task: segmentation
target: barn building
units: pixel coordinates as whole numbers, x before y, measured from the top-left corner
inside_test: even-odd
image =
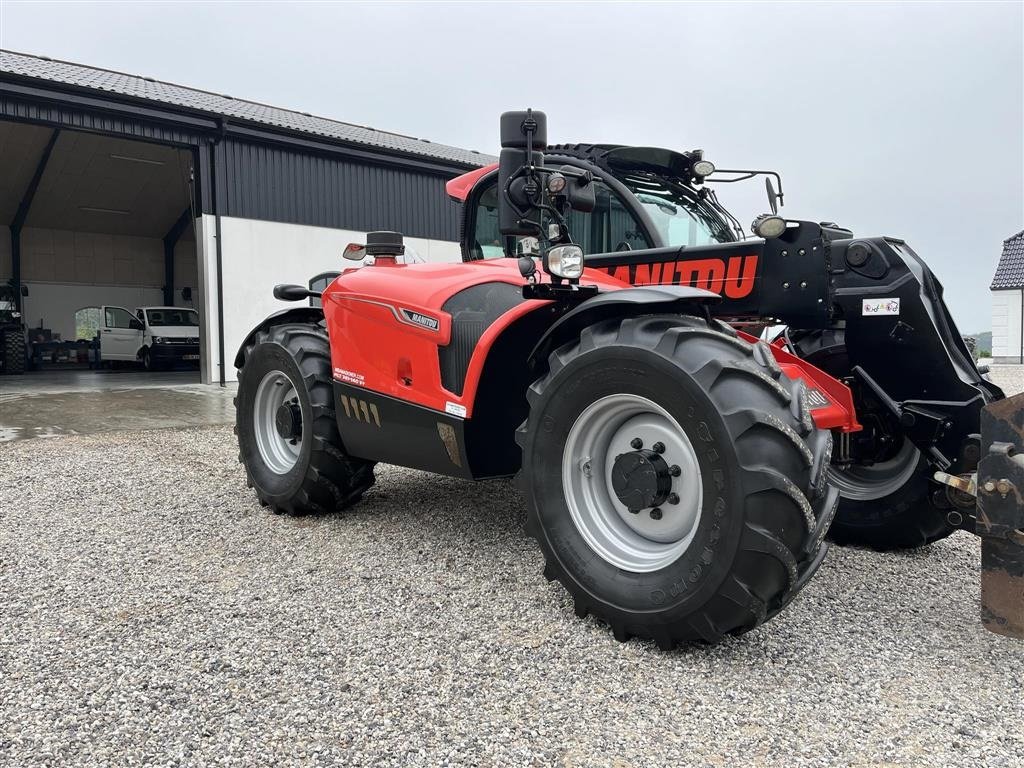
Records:
[[[72,340],[92,332],[82,329],[83,308],[166,306],[193,307],[197,312],[201,380],[208,383],[234,379],[233,356],[246,331],[281,305],[270,294],[275,282],[306,283],[312,274],[339,269],[343,246],[375,228],[399,230],[422,260],[458,260],[457,212],[444,191],[445,181],[494,159],[476,152],[133,75],[0,50],[0,282],[27,288],[22,309],[30,340]]]

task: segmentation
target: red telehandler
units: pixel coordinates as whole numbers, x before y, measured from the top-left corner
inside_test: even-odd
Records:
[[[1008,398],[978,370],[942,300],[942,288],[925,263],[900,239],[856,236],[835,224],[788,220],[778,214],[783,185],[775,172],[716,170],[701,152],[612,145],[547,145],[544,113],[529,110],[502,115],[500,162],[449,181],[448,194],[461,204],[463,264],[404,264],[401,234],[376,231],[344,254],[367,264],[347,269],[320,290],[279,284],[275,297],[311,304],[277,312],[248,334],[238,354],[237,436],[249,483],[263,504],[287,514],[329,513],[356,503],[374,482],[374,463],[382,462],[469,479],[516,476],[528,509],[527,525],[546,559],[545,575],[568,589],[580,617],[591,613],[609,624],[616,638],[647,637],[666,649],[686,640],[710,643],[755,627],[781,611],[813,576],[831,540],[883,549],[920,546],[962,529],[984,536],[983,618],[996,632],[1024,634],[1024,522],[1018,489],[1024,489],[1022,402]],[[754,219],[749,235],[719,201],[713,184],[764,175],[771,211]]]

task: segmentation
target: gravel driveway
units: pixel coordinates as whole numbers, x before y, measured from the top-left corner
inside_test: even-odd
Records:
[[[978,621],[978,542],[965,534],[904,556],[834,548],[816,579],[783,616],[758,630],[710,649],[693,647],[665,654],[646,642],[617,643],[595,620],[578,621],[560,588],[542,579],[540,553],[523,532],[524,508],[509,482],[476,485],[381,467],[378,483],[356,510],[319,519],[286,519],[267,513],[245,487],[229,427],[57,438],[0,445],[0,765],[591,765],[614,766],[852,765],[1019,766],[1024,752],[1024,644],[986,633]]]

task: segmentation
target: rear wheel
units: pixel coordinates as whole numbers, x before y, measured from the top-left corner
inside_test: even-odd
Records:
[[[878,434],[879,452],[869,461],[856,462],[845,467],[829,466],[830,481],[840,490],[840,504],[828,537],[838,544],[865,546],[880,550],[916,548],[944,538],[956,530],[947,522],[946,510],[935,507],[931,501],[930,468],[920,452],[902,433],[896,424],[871,403],[856,402],[858,413],[866,415]],[[825,330],[794,335],[794,344],[802,357],[837,379],[852,375],[842,331]]]
[[[24,374],[26,365],[26,347],[24,335],[20,330],[16,329],[3,333],[3,339],[4,373],[13,375]]]
[[[239,459],[245,467],[248,485],[254,488],[261,503],[283,513],[293,514],[324,513],[348,507],[357,502],[374,481],[373,463],[347,456],[343,450],[334,412],[329,346],[326,330],[320,325],[288,324],[260,331],[244,351],[244,362],[239,374],[235,429],[240,449]]]
[[[676,315],[611,320],[594,325],[550,356],[548,374],[533,384],[528,393],[530,415],[517,434],[524,456],[520,481],[527,499],[529,532],[538,540],[545,557],[547,578],[559,580],[574,598],[577,615],[592,614],[610,624],[617,639],[648,638],[667,649],[682,641],[713,642],[749,630],[779,612],[809,580],[825,553],[823,540],[839,495],[823,479],[832,437],[811,422],[803,383],[785,378],[766,345],[751,346],[737,339],[728,326]]]

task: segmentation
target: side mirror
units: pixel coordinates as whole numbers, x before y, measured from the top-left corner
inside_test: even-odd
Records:
[[[771,211],[773,215],[778,214],[778,201],[780,197],[776,191],[770,177],[766,176],[765,181],[766,191]]]
[[[187,301],[192,301],[192,289],[189,287],[183,287],[181,290],[181,296],[182,300]]]
[[[321,295],[316,292],[299,285],[289,284],[277,284],[273,290],[273,294],[276,299],[287,301],[298,301],[313,297],[318,297]]]
[[[28,297],[29,295],[29,290],[27,286],[22,284],[21,289],[21,296],[24,297]]]
[[[543,151],[546,147],[546,114],[527,110],[502,113],[500,120],[501,147],[497,190],[499,231],[504,235],[534,235],[540,232],[540,215],[534,204],[541,191],[539,175],[527,172],[527,166],[541,167],[544,163]]]
[[[362,261],[366,254],[366,248],[365,244],[355,243],[349,243],[346,247],[342,255],[345,260],[354,261]]]

